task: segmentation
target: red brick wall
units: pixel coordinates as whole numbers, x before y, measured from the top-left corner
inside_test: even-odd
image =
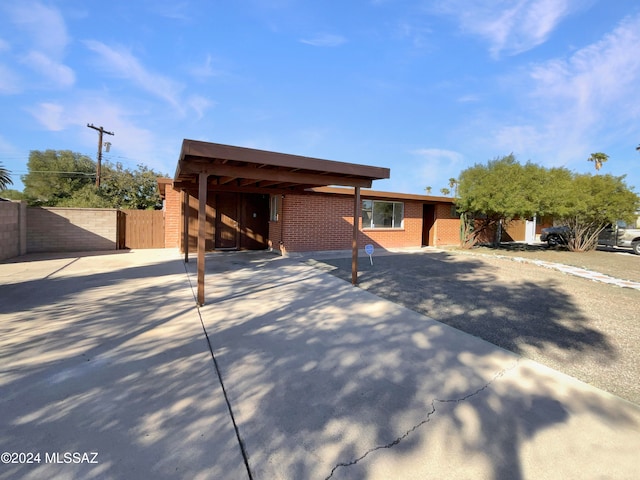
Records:
[[[369,243],[382,248],[420,247],[422,242],[423,207],[421,202],[405,201],[404,202],[404,220],[402,229],[365,229],[360,233],[359,242],[359,246]],[[363,221],[360,218],[360,227]]]
[[[165,203],[164,207],[165,223],[165,248],[179,248],[181,240],[180,238],[182,226],[182,217],[181,212],[182,208],[181,201],[181,192],[174,189],[171,185],[167,185],[165,192]]]
[[[353,197],[338,195],[286,195],[283,202],[280,222],[270,224],[270,237],[274,249],[279,248],[280,236],[280,229],[282,229],[282,239],[286,251],[341,250],[351,249],[353,231]],[[360,232],[358,238],[358,248],[370,243],[380,248],[420,247],[422,239],[422,202],[404,200],[404,224],[402,229],[368,229],[362,230],[361,217],[359,219]]]
[[[278,221],[269,221],[269,246],[277,250],[284,246],[285,251],[344,250],[351,248],[352,235],[353,197],[346,195],[307,195],[287,194],[280,200]],[[361,216],[359,220],[360,231],[358,239],[358,249],[370,243],[379,248],[419,247],[422,243],[423,201],[401,200],[404,204],[404,223],[402,229],[362,229]],[[181,197],[179,192],[167,185],[165,201],[165,247],[175,248],[180,245],[181,219]],[[459,219],[451,217],[451,204],[436,205],[434,246],[459,245]]]
[[[282,208],[281,208],[283,200],[281,195],[276,195],[278,198],[278,221],[269,221],[269,231],[268,244],[269,248],[277,250],[281,249],[281,242],[280,244],[282,229],[282,222],[280,221],[282,217]],[[275,196],[271,194],[270,199],[270,209],[272,204],[271,199]],[[270,219],[271,217],[271,210],[270,212]]]
[[[437,204],[435,212],[436,220],[434,225],[435,231],[435,241],[434,246],[443,246],[460,245],[460,219],[452,216],[452,205],[448,204]]]

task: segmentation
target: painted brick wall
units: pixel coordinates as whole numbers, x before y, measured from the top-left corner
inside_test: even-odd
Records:
[[[27,249],[28,253],[35,252],[111,250],[117,249],[117,210],[113,209],[46,208],[29,207],[27,211]]]
[[[14,257],[26,253],[26,222],[25,218],[26,210],[26,205],[20,202],[0,201],[0,260]]]
[[[165,191],[165,202],[163,211],[165,216],[165,248],[179,248],[181,240],[180,237],[182,228],[181,211],[182,211],[181,192],[174,189],[171,185],[167,185]]]

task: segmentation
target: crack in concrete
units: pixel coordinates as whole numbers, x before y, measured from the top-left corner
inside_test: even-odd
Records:
[[[425,418],[391,442],[387,444],[374,447],[365,452],[363,455],[349,462],[342,462],[335,465],[325,480],[331,479],[338,468],[352,466],[358,463],[370,454],[378,450],[389,449],[397,445],[415,431],[430,421],[432,416],[437,412],[436,403],[456,403],[463,402],[481,393],[492,385],[496,381],[518,365],[520,360],[518,358],[512,365],[495,374],[493,378],[483,386],[472,392],[462,397],[453,399],[433,399],[431,402],[431,410],[427,413]]]

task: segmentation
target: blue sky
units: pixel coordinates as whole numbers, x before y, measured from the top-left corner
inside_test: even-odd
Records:
[[[521,162],[531,161],[546,166],[563,166],[578,172],[595,172],[588,155],[601,151],[611,156],[601,172],[627,176],[627,184],[640,188],[640,83],[640,4],[635,0],[439,0],[425,1],[381,0],[319,1],[283,0],[187,1],[173,0],[41,1],[21,0],[0,5],[0,162],[11,171],[17,189],[23,188],[18,176],[25,173],[29,150],[68,149],[96,158],[97,132],[86,127],[88,122],[113,132],[111,151],[103,157],[132,168],[140,163],[173,176],[182,140],[187,138],[391,168],[391,179],[374,183],[375,189],[421,194],[428,185],[435,194],[467,167],[513,152]]]

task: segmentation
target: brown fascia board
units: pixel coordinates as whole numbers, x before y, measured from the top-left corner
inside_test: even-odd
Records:
[[[221,159],[286,168],[296,168],[338,175],[348,175],[356,177],[361,177],[373,180],[390,178],[390,172],[388,168],[341,162],[255,149],[219,144],[188,139],[184,139],[182,146],[175,177],[177,179],[182,169],[181,165],[189,157],[198,157],[214,159]]]
[[[163,198],[164,200],[167,185],[172,185],[173,181],[171,178],[159,177],[158,176],[157,181],[158,187],[161,198]]]
[[[456,199],[448,197],[430,196],[414,194],[408,194],[393,192],[387,192],[363,189],[361,191],[361,197],[366,198],[389,199],[418,201],[428,203],[447,203],[454,204]],[[349,188],[333,187],[316,187],[306,190],[309,192],[322,194],[345,195],[353,196],[353,190]]]

